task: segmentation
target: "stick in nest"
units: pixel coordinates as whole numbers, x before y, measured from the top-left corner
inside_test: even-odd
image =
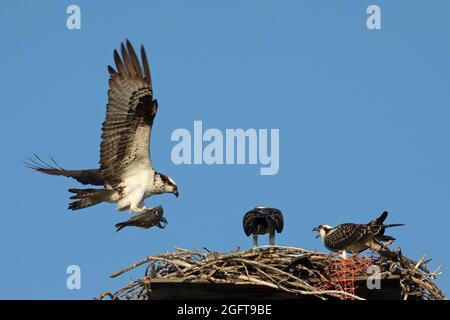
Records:
[[[148,263],[144,277],[133,282],[115,293],[104,292],[98,298],[122,299],[127,298],[147,299],[151,298],[150,282],[155,278],[171,280],[188,281],[204,280],[215,283],[250,284],[261,285],[299,295],[312,295],[322,299],[333,297],[341,299],[362,299],[352,293],[337,289],[342,287],[330,275],[335,259],[326,254],[294,247],[276,246],[270,246],[244,251],[239,250],[227,253],[214,252],[206,249],[202,252],[177,247],[175,252],[168,252],[154,256],[149,256],[111,275],[114,278]],[[425,265],[430,261],[423,258],[416,262],[403,256],[401,249],[396,252],[384,247],[379,253],[379,258],[363,258],[353,259],[355,272],[361,273],[368,262],[376,263],[381,267],[383,274],[399,275],[403,298],[408,298],[413,296],[425,299],[444,299],[443,293],[432,281],[436,276],[438,272],[430,273]],[[326,284],[318,286],[324,290],[318,289],[317,283]],[[298,265],[292,262],[303,262]],[[151,276],[148,275],[151,268]]]

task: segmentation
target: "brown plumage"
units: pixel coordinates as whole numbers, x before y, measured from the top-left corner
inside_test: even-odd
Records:
[[[130,43],[126,41],[127,50],[122,43],[121,50],[123,61],[116,50],[114,50],[114,59],[117,70],[110,66],[108,68],[110,75],[108,95],[109,99],[106,112],[106,118],[102,127],[102,140],[100,148],[100,170],[105,182],[114,188],[121,182],[121,177],[125,169],[134,161],[143,161],[151,168],[149,153],[151,127],[157,111],[157,101],[152,98],[153,92],[150,73],[146,56],[142,46],[141,51],[143,70],[142,70],[135,52]]]
[[[61,176],[70,177],[85,185],[104,185],[104,180],[100,173],[99,169],[72,170],[66,170],[60,166],[52,159],[50,160],[54,163],[50,164],[44,161],[36,155],[33,156],[36,158],[29,158],[27,162],[25,162],[26,166],[30,168],[39,172],[51,175],[57,175]]]
[[[313,229],[313,231],[317,231],[322,239],[326,248],[335,252],[348,252],[356,254],[361,252],[369,248],[378,248],[381,242],[394,241],[394,237],[384,234],[386,228],[401,226],[405,224],[383,224],[388,215],[388,211],[384,211],[379,217],[374,219],[367,224],[344,223],[334,227],[323,224]]]
[[[247,236],[253,235],[253,245],[258,247],[258,235],[269,234],[269,241],[270,245],[274,245],[275,237],[275,232],[280,233],[282,232],[284,225],[284,220],[281,211],[275,208],[269,208],[262,206],[258,206],[253,209],[249,211],[244,215],[243,220],[243,227],[244,231]]]
[[[37,157],[27,164],[30,168],[46,174],[71,177],[84,184],[103,185],[105,189],[69,189],[76,194],[70,198],[77,200],[69,205],[69,209],[75,210],[94,205],[101,202],[117,203],[117,209],[144,212],[144,199],[156,194],[172,193],[178,197],[178,188],[174,181],[169,177],[155,171],[150,159],[150,142],[151,130],[158,107],[157,101],[153,97],[152,83],[149,66],[144,48],[141,46],[141,64],[136,53],[128,40],[125,44],[121,44],[120,55],[115,49],[113,54],[116,68],[108,66],[110,77],[105,121],[103,122],[100,149],[100,169],[76,170],[66,170],[55,164],[49,165]]]
[[[69,198],[78,200],[69,204],[69,209],[76,210],[88,207],[102,202],[106,199],[112,197],[115,192],[114,190],[102,189],[76,189],[72,188],[67,191],[76,194]]]

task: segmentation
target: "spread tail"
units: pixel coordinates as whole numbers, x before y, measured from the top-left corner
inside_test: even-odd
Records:
[[[69,198],[78,200],[70,203],[68,208],[72,210],[77,210],[89,207],[97,204],[103,202],[108,201],[115,192],[114,190],[100,189],[69,189],[68,191],[76,194]]]

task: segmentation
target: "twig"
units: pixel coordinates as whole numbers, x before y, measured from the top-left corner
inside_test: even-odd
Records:
[[[404,256],[400,248],[395,252],[386,246],[381,249],[376,257],[356,257],[347,261],[344,266],[353,268],[353,275],[349,278],[344,274],[337,273],[340,260],[327,254],[288,246],[262,246],[245,251],[238,250],[226,253],[215,252],[204,248],[204,252],[177,247],[175,252],[168,252],[155,256],[149,256],[111,275],[112,278],[116,277],[147,263],[143,278],[131,282],[126,286],[114,293],[105,290],[97,299],[108,297],[112,299],[152,299],[151,284],[154,278],[170,281],[175,279],[182,282],[197,281],[205,281],[221,284],[232,284],[236,285],[247,284],[264,286],[298,295],[307,296],[311,295],[321,299],[327,299],[331,297],[342,299],[363,299],[354,294],[354,285],[351,290],[345,283],[354,281],[354,275],[365,275],[365,271],[368,265],[376,264],[380,267],[382,276],[395,275],[399,277],[403,299],[415,298],[430,299],[445,299],[443,292],[431,281],[439,274],[440,266],[433,272],[428,271],[426,266],[430,260],[426,260],[424,255],[416,262]],[[307,260],[306,264],[302,262]]]

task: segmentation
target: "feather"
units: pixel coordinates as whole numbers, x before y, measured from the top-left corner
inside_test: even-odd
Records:
[[[143,76],[139,62],[131,45],[127,39],[126,46],[121,43],[121,57],[115,49],[114,58],[118,72],[111,77],[109,81],[108,100],[106,118],[102,126],[102,140],[100,148],[100,170],[105,182],[114,187],[120,183],[129,166],[133,164],[135,160],[139,159],[139,163],[146,163],[148,170],[152,169],[150,157],[150,133],[157,110],[157,101],[153,100],[151,88],[148,81],[150,73],[146,57],[144,53],[142,62],[144,66],[144,76]],[[111,68],[110,73],[116,71]]]
[[[150,71],[149,67],[148,62],[145,51],[144,46],[141,46],[141,50],[142,62],[144,70],[144,75],[147,82],[151,89],[152,91],[152,83]]]
[[[282,232],[284,225],[283,216],[280,210],[273,208],[257,207],[245,213],[243,220],[243,227],[244,231],[247,236],[257,233],[258,234],[263,234],[268,233],[272,230],[276,230],[278,233]]]
[[[119,74],[117,72],[112,66],[108,65],[108,71],[110,74],[111,75],[115,75]]]
[[[138,77],[143,78],[143,75],[141,67],[137,56],[131,44],[127,38],[126,43],[127,49],[132,61],[132,64],[136,73]]]
[[[128,76],[128,75],[120,57],[117,51],[118,50],[114,50],[114,59],[116,66],[117,70],[118,70],[120,75],[123,76]]]
[[[98,169],[72,170],[66,170],[60,166],[54,159],[50,157],[50,159],[54,164],[50,164],[41,159],[40,157],[34,154],[35,159],[29,157],[28,161],[29,162],[25,161],[25,165],[29,168],[45,174],[52,175],[70,177],[74,179],[83,184],[99,185],[103,185],[104,181]]]
[[[130,77],[135,77],[136,75],[136,74],[132,65],[130,59],[123,43],[121,45],[121,52],[124,64],[126,68],[127,72]]]

